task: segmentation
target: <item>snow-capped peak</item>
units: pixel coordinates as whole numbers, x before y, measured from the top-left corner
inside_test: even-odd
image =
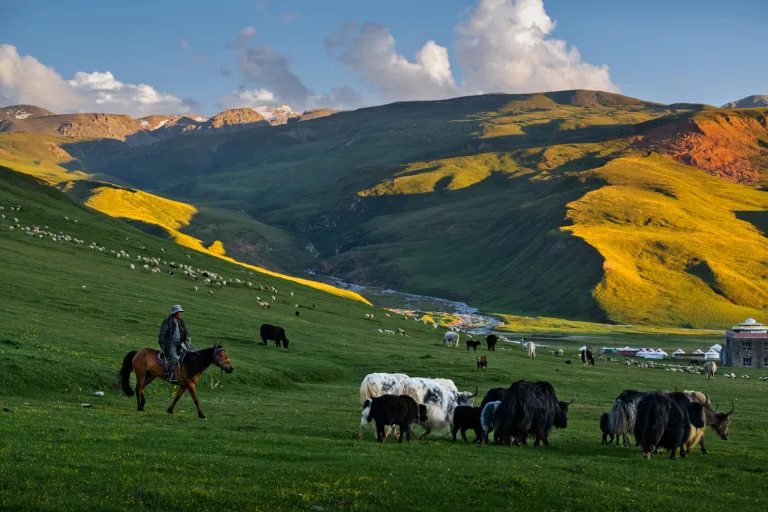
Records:
[[[251,108],[264,117],[270,124],[274,125],[285,124],[292,118],[299,117],[301,114],[292,109],[289,105],[285,104],[278,107],[262,106]]]

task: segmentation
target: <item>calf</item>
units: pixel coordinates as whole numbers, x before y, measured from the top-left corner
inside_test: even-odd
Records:
[[[466,342],[466,346],[468,351],[469,351],[471,347],[476,352],[476,348],[482,343],[480,341],[476,341],[469,339]]]
[[[405,395],[383,395],[378,397],[367,399],[363,406],[363,410],[368,409],[368,421],[375,421],[378,442],[383,442],[386,436],[385,427],[398,425],[400,431],[399,444],[405,438],[409,442],[412,435],[411,427],[414,422],[423,423],[427,422],[427,409],[425,405],[419,405],[412,397]]]
[[[456,440],[456,433],[461,430],[461,435],[465,442],[469,442],[466,436],[466,431],[471,429],[474,430],[476,437],[472,444],[481,442],[483,438],[481,420],[481,416],[482,408],[469,406],[457,406],[454,412],[453,421],[451,431],[454,443]]]
[[[488,350],[491,351],[495,351],[495,346],[499,339],[496,335],[492,334],[486,337],[486,341]]]
[[[602,434],[602,440],[601,445],[607,445],[612,444],[615,436],[611,433],[609,419],[610,421],[610,417],[609,413],[603,413],[600,418],[600,427]],[[607,439],[610,437],[610,440]]]
[[[274,340],[278,349],[281,345],[287,349],[289,341],[286,336],[285,331],[282,327],[266,324],[262,324],[260,330],[260,335],[264,345],[267,345],[268,340]]]
[[[487,369],[487,360],[486,356],[482,356],[478,358],[477,359],[477,368],[480,369]]]
[[[481,415],[480,419],[482,430],[482,436],[481,443],[488,443],[488,435],[492,427],[493,422],[496,410],[501,402],[500,400],[496,401],[491,401],[481,405]],[[501,389],[505,391],[504,388],[494,388],[497,389]]]

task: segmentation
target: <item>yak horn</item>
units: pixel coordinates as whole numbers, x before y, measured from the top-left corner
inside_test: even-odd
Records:
[[[731,401],[732,408],[730,412],[726,414],[726,416],[730,416],[734,411],[735,410],[735,406],[732,400]]]
[[[567,405],[570,405],[575,402],[575,398],[576,398],[575,392],[573,392],[573,398],[570,402],[569,401]]]
[[[478,393],[479,390],[477,386],[476,385],[476,390],[474,394],[471,394],[471,397],[475,397]]]
[[[719,408],[719,404],[716,404],[716,406],[713,412],[716,413],[717,413],[717,411]]]
[[[705,400],[706,398],[704,405],[709,405],[711,406],[710,400],[707,394],[705,393],[704,392]]]

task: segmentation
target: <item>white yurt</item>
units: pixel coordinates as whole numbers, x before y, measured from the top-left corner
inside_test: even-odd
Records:
[[[697,355],[704,355],[705,353],[699,349],[698,349],[692,354]]]
[[[711,351],[721,352],[723,347],[719,344],[716,344],[709,348],[710,352]]]
[[[710,350],[705,354],[705,358],[708,360],[720,360],[720,354],[719,352],[714,350]]]
[[[682,355],[686,354],[685,353],[685,351],[681,349],[677,349],[677,350],[673,352],[673,356]]]

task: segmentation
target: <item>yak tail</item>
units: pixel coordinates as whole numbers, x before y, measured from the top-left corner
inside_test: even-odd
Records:
[[[125,356],[120,372],[120,376],[121,386],[123,391],[126,396],[133,396],[134,392],[130,385],[130,375],[133,369],[132,360],[138,351],[131,351]]]
[[[658,395],[651,395],[639,404],[634,431],[637,443],[643,448],[644,452],[649,452],[658,445],[662,438],[669,419],[670,409],[671,402],[664,396]]]
[[[495,413],[493,423],[494,429],[499,438],[506,440],[512,437],[516,437],[520,435],[525,435],[531,428],[536,405],[536,399],[532,392],[532,387],[530,383],[523,381],[518,381],[511,386],[504,396]]]

